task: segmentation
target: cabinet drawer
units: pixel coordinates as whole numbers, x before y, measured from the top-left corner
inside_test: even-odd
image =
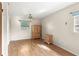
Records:
[[[47,44],[52,43],[53,36],[48,34],[46,34],[44,38],[44,42],[49,43]]]

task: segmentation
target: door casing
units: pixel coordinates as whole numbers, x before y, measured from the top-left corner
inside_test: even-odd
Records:
[[[3,10],[2,7],[2,3],[0,1],[0,55],[2,55],[2,14]]]

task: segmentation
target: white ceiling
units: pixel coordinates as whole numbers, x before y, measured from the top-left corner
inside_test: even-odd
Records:
[[[33,17],[42,18],[46,16],[59,10],[68,6],[75,3],[71,2],[10,2],[9,5],[10,11],[10,15],[14,16],[18,16],[27,15],[30,13],[32,13]]]

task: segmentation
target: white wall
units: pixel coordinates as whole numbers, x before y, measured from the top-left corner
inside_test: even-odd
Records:
[[[20,20],[19,17],[21,16],[16,17],[18,16],[12,16],[10,20],[11,24],[10,22],[10,38],[12,41],[17,40],[27,39],[31,39],[31,25],[30,26],[30,27],[25,30],[22,30],[20,25],[22,24],[18,21]],[[39,22],[38,20],[40,19],[35,19],[37,20],[33,19],[34,21],[30,23],[30,24],[34,25],[32,24],[37,24],[38,26]]]
[[[54,36],[53,42],[54,41],[53,43],[67,50],[68,51],[69,51],[74,54],[77,55],[79,55],[79,33],[74,33],[74,28],[73,30],[74,24],[74,19],[72,15],[71,16],[70,12],[77,11],[79,10],[79,3],[72,5],[68,7],[58,11],[53,14],[50,15],[43,19],[42,24],[43,38],[46,33],[51,34]],[[67,22],[67,25],[64,23]]]
[[[17,17],[16,15],[14,18],[14,16],[9,20],[11,21],[10,28],[11,32],[10,33],[11,40],[15,40],[26,39],[30,39],[31,37],[31,28],[27,28],[26,30],[22,30],[20,25],[19,18],[18,20],[19,16]]]
[[[30,27],[25,30],[22,30],[20,25],[22,24],[19,22],[19,20],[29,20],[27,19],[28,14],[26,16],[25,13],[24,14],[22,12],[25,12],[22,10],[23,6],[20,6],[21,10],[18,10],[17,6],[13,7],[11,5],[9,6],[9,18],[10,18],[10,39],[11,41],[15,41],[15,40],[31,39],[31,25],[36,24],[36,25],[39,25],[40,24],[40,21],[39,18],[33,18],[33,21],[30,23]],[[24,6],[24,10],[26,8],[26,11],[27,9],[26,6]],[[18,10],[18,12],[21,12],[17,14],[18,13],[14,14]],[[16,7],[17,9],[15,9]],[[19,6],[19,5],[18,6]],[[21,14],[22,13],[22,14]]]

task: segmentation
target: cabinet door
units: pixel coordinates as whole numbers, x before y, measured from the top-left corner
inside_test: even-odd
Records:
[[[40,38],[41,32],[41,26],[39,25],[33,25],[32,28],[32,38]]]

